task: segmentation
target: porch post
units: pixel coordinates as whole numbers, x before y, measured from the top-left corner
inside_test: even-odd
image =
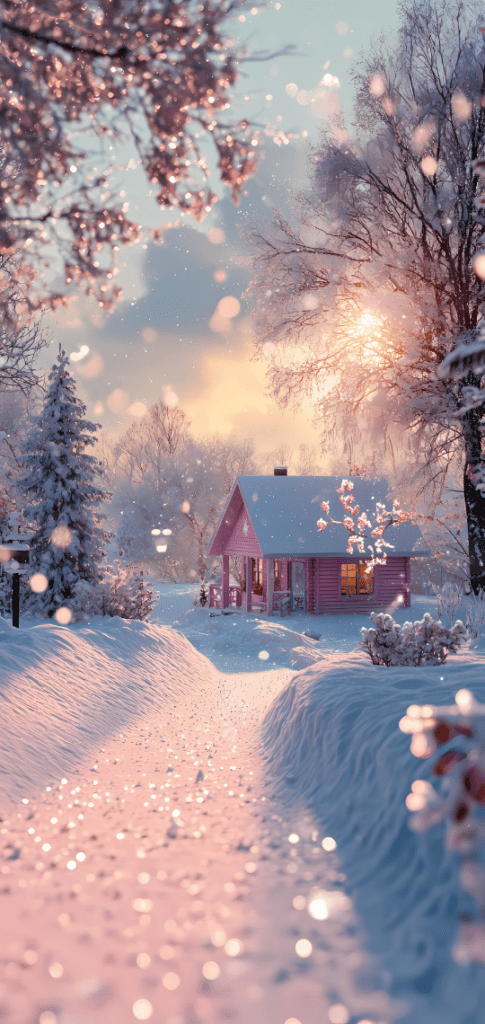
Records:
[[[410,607],[411,603],[411,593],[410,595],[411,588],[410,583],[411,585],[411,561],[408,556],[405,560],[405,598],[404,607]]]
[[[268,559],[267,564],[267,584],[266,607],[267,616],[271,616],[273,613],[273,606],[274,584],[275,579],[274,568],[274,559]]]
[[[249,555],[246,559],[246,608],[247,612],[252,611],[252,588],[253,566],[253,559]]]
[[[229,607],[229,555],[222,555],[222,598],[221,605],[222,609]]]

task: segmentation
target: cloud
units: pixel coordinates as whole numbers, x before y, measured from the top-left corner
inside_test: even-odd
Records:
[[[138,247],[124,250],[121,257],[133,266],[131,285],[129,267],[122,271],[128,296],[110,317],[90,300],[80,297],[71,310],[58,310],[52,327],[56,346],[59,341],[70,351],[89,346],[88,357],[71,365],[90,415],[102,417],[105,428],[120,431],[169,388],[179,396],[182,408],[189,399],[194,413],[193,429],[201,434],[210,422],[210,430],[259,431],[262,441],[268,428],[276,435],[288,432],[281,413],[264,411],[267,405],[263,366],[249,365],[252,352],[246,327],[251,306],[243,294],[250,281],[251,265],[241,265],[250,248],[241,231],[270,222],[274,205],[290,216],[290,186],[302,187],[307,155],[305,147],[289,146],[278,149],[269,138],[266,145],[266,159],[261,161],[256,177],[246,184],[239,208],[226,196],[218,204],[203,230],[185,224],[166,232],[161,247],[150,243],[144,252]],[[44,357],[46,369],[55,361],[55,352],[52,348]],[[214,386],[214,374],[222,375],[225,383],[223,389]],[[241,396],[245,390],[252,399],[248,405]],[[227,403],[228,393],[234,397]]]
[[[318,445],[318,435],[312,424],[310,406],[304,407],[296,414],[281,411],[269,398],[264,396],[266,363],[262,361],[252,361],[253,347],[248,321],[242,325],[242,330],[236,350],[229,352],[222,352],[216,347],[206,350],[201,360],[201,380],[199,386],[194,388],[190,382],[180,391],[180,404],[191,421],[193,431],[199,434],[219,433],[226,435],[235,433],[242,437],[253,437],[258,451],[269,451],[285,443],[296,450],[300,444]]]

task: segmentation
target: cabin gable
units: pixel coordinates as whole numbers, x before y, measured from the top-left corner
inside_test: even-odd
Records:
[[[224,555],[237,555],[241,556],[248,555],[255,557],[262,557],[262,551],[258,541],[257,536],[246,506],[243,502],[237,519],[232,529],[231,533],[225,546]]]
[[[228,499],[217,528],[213,536],[207,553],[212,556],[225,554],[227,545],[241,512],[244,503],[239,486],[236,484]]]

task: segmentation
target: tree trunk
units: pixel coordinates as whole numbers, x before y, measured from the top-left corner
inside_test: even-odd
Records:
[[[477,409],[470,409],[463,418],[466,459],[464,473],[464,495],[467,518],[469,549],[470,573],[472,589],[475,594],[485,590],[485,494],[475,486],[472,478],[478,466],[482,465],[484,470],[483,477],[485,477],[485,461],[482,454],[482,435],[480,429],[481,412]]]

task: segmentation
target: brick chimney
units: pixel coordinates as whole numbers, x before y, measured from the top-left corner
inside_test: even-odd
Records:
[[[274,466],[274,476],[287,476],[287,467],[285,466]]]

